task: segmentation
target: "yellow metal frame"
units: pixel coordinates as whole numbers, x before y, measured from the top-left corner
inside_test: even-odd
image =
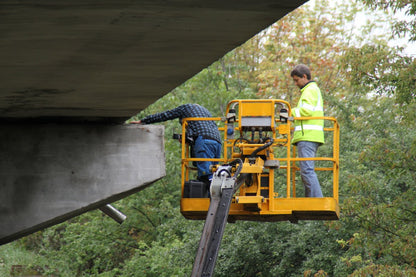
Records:
[[[251,173],[250,185],[243,184],[233,198],[229,214],[229,220],[278,221],[287,220],[291,221],[304,220],[339,220],[339,197],[338,193],[339,169],[339,125],[336,119],[332,117],[311,117],[295,118],[295,120],[320,119],[332,123],[330,127],[324,128],[325,133],[333,132],[332,157],[296,158],[296,147],[291,144],[292,121],[282,122],[279,117],[280,108],[286,108],[290,116],[291,108],[287,101],[272,99],[265,99],[263,100],[233,100],[227,106],[226,114],[233,108],[238,107],[233,133],[241,135],[235,139],[227,134],[227,122],[221,118],[188,118],[183,120],[182,131],[182,175],[181,182],[182,186],[181,213],[188,219],[205,219],[209,206],[210,198],[183,198],[184,183],[189,180],[192,171],[197,171],[191,164],[195,161],[215,161],[221,164],[228,163],[237,158],[245,158],[256,149],[265,144],[249,142],[241,138],[250,131],[243,121],[252,122],[256,125],[257,121],[270,123],[266,129],[273,139],[273,144],[256,154],[263,157],[250,162],[245,159],[241,173]],[[197,120],[209,120],[219,122],[219,129],[224,135],[222,159],[199,159],[190,157],[189,148],[185,140],[185,133],[188,122]],[[322,198],[308,198],[296,196],[296,178],[299,168],[296,163],[303,160],[327,161],[333,165],[326,167],[316,167],[315,171],[327,171],[332,172],[333,186],[331,196]],[[275,173],[284,171],[286,175],[286,196],[279,196],[275,191],[274,185]],[[274,157],[276,148],[282,149],[283,156]],[[269,166],[271,160],[274,166],[278,161],[280,165],[279,169]]]

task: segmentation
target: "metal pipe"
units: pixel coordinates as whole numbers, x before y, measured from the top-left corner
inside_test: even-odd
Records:
[[[122,213],[111,205],[109,204],[106,205],[100,208],[99,209],[108,216],[115,220],[116,222],[120,224],[124,222],[124,220],[128,217]]]

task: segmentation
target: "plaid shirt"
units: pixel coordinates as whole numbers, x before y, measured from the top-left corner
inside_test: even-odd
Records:
[[[182,118],[199,117],[212,117],[211,113],[205,108],[197,104],[184,104],[174,109],[159,113],[147,116],[140,121],[147,124],[161,122],[174,119],[179,118],[182,125]],[[188,123],[187,132],[189,136],[195,137],[201,136],[205,139],[215,140],[221,144],[221,139],[219,131],[217,126],[214,121],[189,121]]]

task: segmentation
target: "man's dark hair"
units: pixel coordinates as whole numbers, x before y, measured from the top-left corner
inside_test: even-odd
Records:
[[[310,70],[307,66],[303,64],[299,64],[298,66],[297,64],[291,72],[291,77],[296,76],[300,77],[301,78],[304,76],[302,75],[306,75],[308,80],[311,80],[311,74]]]

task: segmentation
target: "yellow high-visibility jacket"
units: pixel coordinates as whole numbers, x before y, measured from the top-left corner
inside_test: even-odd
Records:
[[[302,93],[296,108],[292,109],[292,117],[324,117],[323,108],[323,101],[320,89],[314,81],[312,81],[307,84],[301,89],[301,93]],[[310,141],[324,144],[324,120],[320,119],[311,119],[309,120],[295,120],[294,124],[295,128],[293,137],[292,144],[295,144],[300,141]]]

